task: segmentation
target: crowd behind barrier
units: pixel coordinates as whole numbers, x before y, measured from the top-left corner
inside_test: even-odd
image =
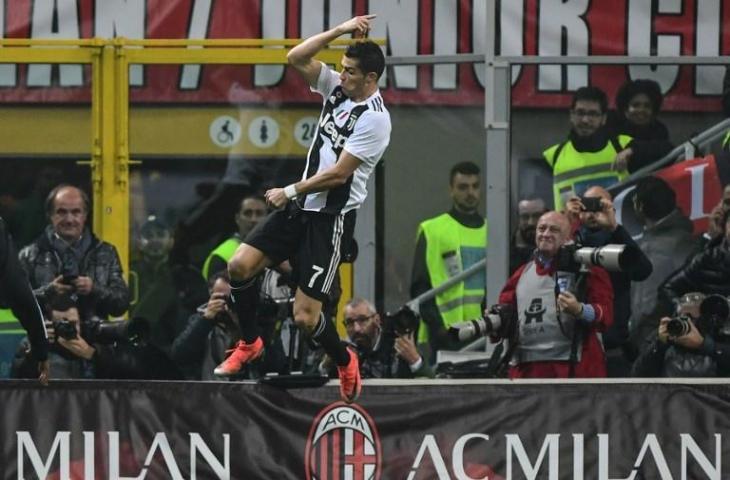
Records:
[[[415,313],[406,307],[394,315],[376,311],[370,299],[355,298],[345,309],[345,333],[362,361],[364,377],[449,376],[448,369],[438,369],[436,351],[460,349],[475,337],[486,335],[500,347],[490,365],[476,371],[479,376],[645,376],[648,370],[663,375],[692,374],[692,369],[657,369],[659,355],[697,354],[715,366],[702,372],[723,372],[727,315],[707,318],[697,303],[689,314],[686,298],[728,298],[730,185],[708,217],[706,232],[696,235],[671,186],[659,176],[648,176],[633,183],[630,201],[642,230],[634,237],[619,223],[612,195],[605,189],[667,154],[674,141],[659,115],[663,99],[655,81],[633,80],[620,87],[613,111],[605,94],[598,87],[582,87],[575,93],[568,117],[571,129],[566,139],[545,150],[544,159],[553,171],[553,199],[530,197],[519,200],[516,211],[517,225],[510,240],[510,277],[499,303],[512,305],[512,312],[485,304],[483,270],[419,305]],[[266,205],[254,178],[229,199],[238,209],[218,231],[204,234],[218,240],[200,262],[189,263],[192,238],[185,219],[173,225],[152,214],[138,230],[128,288],[114,247],[96,238],[86,224],[91,206],[85,190],[59,181],[58,171],[39,176],[34,195],[42,200],[46,226],[34,215],[21,215],[17,209],[8,214],[9,226],[26,244],[18,255],[47,318],[52,360],[62,378],[168,378],[217,379],[210,367],[221,363],[240,336],[229,298],[226,269],[235,249],[268,211]],[[447,181],[452,207],[447,213],[423,221],[417,232],[412,267],[411,294],[415,298],[484,259],[488,222],[480,213],[482,178],[478,167],[470,161],[455,164]],[[257,277],[259,322],[269,353],[232,379],[257,379],[271,373],[285,374],[300,370],[312,375],[332,375],[320,348],[300,334],[293,323],[291,266],[284,264]],[[587,281],[576,264],[565,280],[560,257],[569,244],[595,249],[619,245],[631,264],[608,266],[596,260]],[[37,371],[26,340],[18,346],[13,376],[31,376]],[[325,317],[334,322],[341,291],[335,281],[325,306]],[[520,363],[565,362],[564,368],[518,373]],[[117,322],[124,313],[129,317],[109,339],[99,340],[98,326]],[[685,330],[666,330],[680,319],[691,319]],[[531,327],[538,313],[544,313],[542,330]],[[587,357],[595,368],[581,368]],[[147,361],[165,368],[143,368]],[[727,161],[723,149],[716,161]],[[649,357],[655,368],[645,368]],[[121,365],[110,358],[125,358]]]

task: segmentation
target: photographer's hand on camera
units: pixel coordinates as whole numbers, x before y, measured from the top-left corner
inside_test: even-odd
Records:
[[[228,311],[228,309],[225,297],[223,294],[215,293],[211,295],[211,296],[208,302],[205,307],[203,314],[202,314],[204,318],[210,321],[214,321],[217,316]]]
[[[688,321],[689,330],[686,334],[679,336],[672,336],[669,332],[667,326],[671,319],[668,317],[663,317],[660,321],[657,333],[659,342],[676,345],[691,350],[698,350],[702,348],[705,340],[703,335],[698,330],[693,321]]]
[[[402,358],[409,366],[413,370],[417,369],[422,361],[422,358],[416,347],[413,333],[406,334],[397,336],[394,343],[394,348],[398,356]]]
[[[75,287],[71,284],[65,282],[63,276],[59,275],[60,276],[55,277],[53,281],[49,284],[50,289],[52,289],[55,294],[60,296],[63,295],[67,295],[73,293]]]
[[[87,360],[91,360],[96,352],[96,349],[86,342],[84,338],[77,334],[77,337],[72,339],[67,339],[60,337],[58,337],[55,342],[77,357]]]
[[[572,292],[564,291],[559,294],[557,298],[557,302],[559,307],[562,311],[572,315],[577,318],[581,316],[583,312],[583,303],[579,302],[575,295]]]
[[[72,285],[76,293],[80,295],[89,295],[92,291],[94,286],[93,281],[90,277],[86,276],[79,276],[72,281]]]

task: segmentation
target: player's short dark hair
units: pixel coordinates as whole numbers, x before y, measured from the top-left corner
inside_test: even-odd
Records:
[[[379,79],[385,68],[385,58],[380,46],[369,40],[355,42],[347,47],[344,55],[349,58],[358,60],[360,70],[365,74],[372,72],[376,74]]]
[[[474,163],[469,161],[465,161],[456,164],[451,168],[449,180],[450,184],[453,183],[454,178],[456,174],[469,175],[480,175],[480,168]]]
[[[652,176],[648,176],[639,180],[636,185],[635,191],[636,201],[641,204],[641,210],[644,216],[651,220],[655,221],[665,217],[671,213],[676,209],[676,194],[666,181],[658,177]]]
[[[56,197],[61,190],[67,188],[71,188],[75,189],[79,191],[83,202],[85,213],[89,214],[90,210],[90,201],[88,195],[80,188],[70,184],[62,183],[52,189],[47,196],[45,202],[45,210],[48,217],[50,217],[54,212],[54,206]]]
[[[578,89],[574,94],[572,100],[571,109],[573,109],[578,101],[592,101],[598,103],[602,112],[605,113],[608,107],[608,101],[605,92],[600,88],[593,86],[585,86]]]
[[[624,83],[618,90],[616,98],[616,107],[619,112],[624,113],[628,109],[628,105],[632,98],[639,94],[646,94],[652,105],[652,109],[654,114],[658,113],[661,107],[663,101],[663,97],[660,86],[656,81],[647,79],[636,79]]]

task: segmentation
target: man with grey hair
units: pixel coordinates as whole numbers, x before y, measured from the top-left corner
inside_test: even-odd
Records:
[[[584,299],[577,296],[576,277],[570,272],[563,272],[559,256],[562,246],[570,242],[570,224],[565,215],[554,211],[550,211],[541,216],[536,228],[536,252],[533,260],[520,267],[509,279],[499,296],[499,304],[510,307],[516,314],[517,339],[509,354],[510,365],[509,378],[565,378],[573,376],[581,378],[606,377],[605,355],[597,333],[606,331],[613,321],[613,292],[607,272],[599,267],[592,267],[585,280],[586,284]],[[495,333],[495,337],[507,337],[506,330]]]

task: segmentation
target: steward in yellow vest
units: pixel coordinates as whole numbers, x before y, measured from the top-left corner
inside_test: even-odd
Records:
[[[267,207],[264,199],[259,196],[249,196],[242,199],[238,209],[234,218],[238,230],[236,234],[223,242],[213,249],[206,259],[202,269],[202,274],[206,280],[210,279],[215,273],[227,268],[227,263],[231,259],[237,248],[249,232],[264,218],[267,213]]]
[[[589,186],[600,186],[606,188],[629,175],[625,167],[618,171],[614,169],[614,162],[618,153],[627,148],[633,138],[626,135],[609,136],[604,129],[606,121],[607,101],[605,93],[596,87],[582,87],[575,93],[570,114],[571,130],[568,140],[552,146],[542,153],[553,173],[553,189],[555,210],[562,210],[567,199],[574,195],[581,196]]]
[[[477,211],[480,198],[480,187],[479,168],[471,162],[463,162],[453,167],[451,175],[450,192],[453,204],[451,211],[424,221],[419,226],[412,273],[411,296],[415,297],[441,284],[484,258],[486,254],[487,236],[487,222]],[[446,336],[447,327],[455,323],[482,317],[482,302],[485,295],[485,272],[483,271],[457,284],[433,299],[420,304],[422,320],[418,335],[419,343],[429,343],[432,351],[459,348]]]

